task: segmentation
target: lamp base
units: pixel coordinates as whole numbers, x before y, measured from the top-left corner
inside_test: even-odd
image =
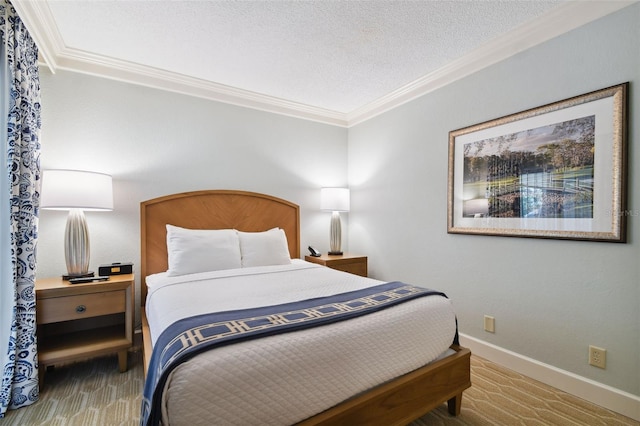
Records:
[[[329,251],[328,254],[331,255],[341,255],[344,253],[341,251]]]
[[[330,249],[328,253],[330,255],[339,255],[343,254],[341,248],[341,225],[340,214],[337,210],[332,212],[330,231]]]
[[[95,275],[93,271],[89,271],[85,273],[71,274],[64,274],[62,277],[63,280],[68,280],[72,278],[79,278],[94,277],[94,275]]]

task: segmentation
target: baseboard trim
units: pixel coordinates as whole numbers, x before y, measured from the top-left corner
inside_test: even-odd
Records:
[[[538,361],[489,343],[461,333],[460,338],[461,346],[469,348],[472,353],[519,373],[605,408],[640,422],[640,397],[612,387]]]

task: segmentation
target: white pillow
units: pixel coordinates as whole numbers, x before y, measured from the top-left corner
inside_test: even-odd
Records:
[[[241,258],[242,267],[247,267],[277,265],[282,265],[291,263],[286,236],[284,230],[277,228],[270,229],[272,230],[261,232],[246,232],[238,231],[238,234],[240,242]]]
[[[237,232],[231,229],[217,230],[197,230],[181,228],[167,224],[168,276],[175,276],[203,272],[227,269],[240,268],[241,264],[240,246]]]

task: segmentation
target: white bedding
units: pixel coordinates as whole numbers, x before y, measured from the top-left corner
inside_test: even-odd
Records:
[[[455,332],[455,317],[450,300],[436,295],[417,299],[375,313],[329,325],[223,346],[196,356],[175,369],[166,385],[163,409],[164,423],[174,425],[286,425],[296,423],[333,406],[355,395],[433,361],[445,352],[452,342]],[[231,310],[278,304],[341,293],[377,285],[380,281],[341,272],[299,260],[293,260],[291,265],[284,265],[238,269],[174,277],[158,274],[147,277],[148,293],[146,308],[153,344],[163,329],[180,318],[206,312]]]

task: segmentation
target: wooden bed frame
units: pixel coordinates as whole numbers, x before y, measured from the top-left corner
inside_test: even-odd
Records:
[[[235,229],[247,232],[257,232],[279,227],[285,230],[291,258],[300,258],[299,207],[295,204],[272,196],[251,192],[227,190],[210,190],[175,194],[141,202],[141,282],[142,326],[146,375],[152,349],[148,323],[144,310],[147,292],[145,277],[151,274],[167,271],[166,224],[195,229]],[[456,353],[363,393],[300,423],[305,426],[366,424],[371,425],[405,425],[447,401],[450,415],[460,415],[462,392],[470,386],[470,353],[468,349],[452,345]]]

